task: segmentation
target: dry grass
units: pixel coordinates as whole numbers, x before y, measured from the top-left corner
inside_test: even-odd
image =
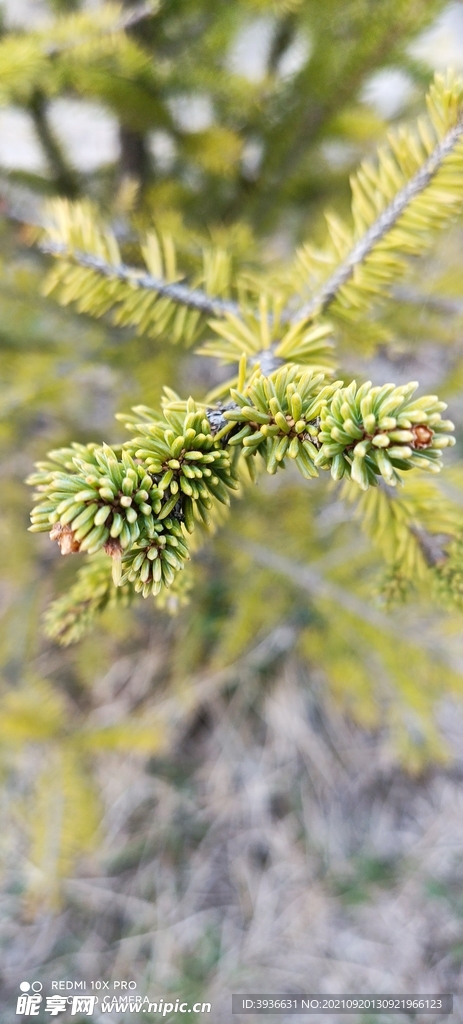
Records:
[[[134,757],[100,756],[99,772],[104,804],[103,841],[96,859],[81,865],[80,872],[65,882],[61,912],[29,921],[21,916],[20,901],[8,885],[3,895],[1,934],[5,1008],[10,1007],[20,979],[36,975],[45,983],[56,977],[133,978],[149,996],[172,994],[211,1000],[214,1022],[232,1021],[230,992],[340,991],[376,992],[459,991],[463,960],[463,812],[461,747],[463,724],[457,708],[447,703],[442,709],[443,727],[456,754],[452,766],[413,780],[399,769],[384,735],[365,733],[348,722],[320,695],[317,683],[291,652],[295,629],[282,625],[236,667],[194,683],[187,717],[177,716],[173,698],[160,703],[169,714],[175,738],[168,753],[143,765]],[[95,715],[116,717],[134,706],[162,674],[162,660],[155,640],[139,659],[121,658],[97,686]],[[352,1021],[357,1018],[332,1015],[323,1021]],[[23,852],[11,849],[13,861]]]

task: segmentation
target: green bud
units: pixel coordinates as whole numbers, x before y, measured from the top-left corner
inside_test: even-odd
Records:
[[[83,526],[87,521],[92,520],[93,522],[95,514],[98,510],[98,505],[94,503],[86,507],[73,521],[73,529],[76,530]]]
[[[375,460],[381,474],[387,483],[393,485],[395,482],[394,470],[387,454],[382,450],[378,450],[375,454]]]
[[[79,502],[94,501],[97,496],[95,489],[91,489],[87,488],[82,490],[75,494],[74,501]]]
[[[388,459],[409,459],[413,454],[413,450],[409,447],[405,445],[400,446],[392,447],[387,449]]]
[[[373,435],[376,429],[377,425],[376,418],[374,414],[370,414],[363,417],[363,421],[365,430],[368,434]]]
[[[94,520],[96,526],[104,524],[111,512],[110,506],[104,506],[98,510],[95,515]]]
[[[300,445],[299,438],[295,437],[291,440],[288,451],[288,455],[291,459],[295,459],[299,453]]]
[[[274,417],[275,421],[280,429],[286,434],[288,434],[291,428],[285,417],[282,412],[277,412]]]
[[[364,459],[356,455],[353,460],[351,471],[352,479],[360,486],[362,490],[367,490],[369,485],[369,481]]]
[[[131,545],[132,541],[132,535],[128,523],[124,522],[123,526],[119,535],[119,539],[122,547],[124,550]]]
[[[343,423],[343,431],[351,437],[361,439],[363,435],[363,431],[354,423],[352,419],[345,419]]]
[[[414,441],[414,436],[412,432],[408,430],[394,430],[389,433],[390,439],[395,442],[399,442],[405,444]]]
[[[381,416],[378,420],[378,430],[390,430],[394,429],[397,425],[397,421],[395,417]]]
[[[83,504],[72,504],[68,510],[58,517],[62,525],[67,525],[79,516],[87,507]]]
[[[161,520],[168,516],[177,503],[177,497],[175,494],[171,499],[166,502],[159,513],[158,518]]]
[[[290,443],[288,437],[285,437],[280,440],[277,448],[275,453],[275,457],[278,462],[281,462],[284,458],[287,452]]]
[[[290,403],[292,416],[295,422],[299,421],[302,417],[303,405],[302,400],[300,394],[296,392],[292,395]]]

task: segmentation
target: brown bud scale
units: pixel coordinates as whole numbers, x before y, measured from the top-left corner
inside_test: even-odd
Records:
[[[51,540],[56,540],[60,547],[61,553],[63,555],[79,552],[80,548],[79,542],[75,540],[74,533],[69,525],[62,526],[58,521],[52,528],[49,535]]]
[[[419,424],[412,426],[411,431],[414,437],[413,447],[417,449],[423,449],[428,447],[432,443],[433,433],[430,427],[425,424]]]
[[[112,538],[110,537],[103,546],[103,548],[106,554],[113,558],[120,558],[122,554],[122,547],[118,538]]]

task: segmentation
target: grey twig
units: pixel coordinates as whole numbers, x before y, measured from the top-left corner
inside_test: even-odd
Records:
[[[445,645],[441,645],[438,640],[421,630],[405,626],[403,622],[398,623],[393,617],[385,614],[371,603],[364,601],[355,594],[326,579],[314,566],[302,565],[257,543],[239,538],[240,548],[248,553],[254,561],[283,575],[295,585],[301,588],[318,600],[327,600],[332,604],[340,606],[343,610],[368,623],[378,630],[391,636],[395,639],[399,636],[405,642],[427,650],[438,660],[446,664],[459,674],[463,676],[463,665],[460,658],[452,654]]]
[[[186,284],[179,282],[168,282],[160,278],[156,278],[145,272],[121,263],[117,265],[111,264],[102,258],[79,250],[71,249],[63,243],[46,240],[39,244],[40,249],[45,253],[58,257],[64,257],[80,266],[94,271],[110,279],[118,279],[136,287],[155,292],[161,296],[168,298],[180,305],[196,310],[206,315],[221,318],[225,317],[227,313],[240,314],[240,308],[236,303],[209,296],[201,290],[189,288]]]
[[[397,194],[391,202],[354,246],[349,254],[317,293],[291,316],[291,322],[297,322],[311,317],[327,308],[336,297],[340,290],[352,277],[355,267],[361,264],[380,241],[394,226],[413,200],[427,187],[440,168],[444,160],[450,153],[463,135],[463,119],[460,119],[447,133],[423,165],[410,180]]]
[[[411,533],[414,537],[418,544],[428,567],[432,568],[444,563],[448,557],[448,553],[446,547],[452,539],[449,535],[441,534],[432,534],[420,525],[412,523],[409,527]],[[397,496],[393,489],[389,487],[383,479],[379,477],[378,482],[379,489],[387,496],[388,501],[393,502],[397,500]]]
[[[275,355],[275,345],[272,345],[270,348],[261,350],[253,356],[251,356],[249,361],[252,366],[259,364],[263,375],[268,376],[284,365],[285,360]],[[259,314],[256,312],[256,318],[259,318]]]
[[[446,315],[463,315],[463,300],[434,294],[427,295],[413,289],[402,286],[396,286],[392,292],[392,297],[396,300],[408,304],[420,307],[425,310],[429,310]]]
[[[432,568],[445,563],[449,557],[446,548],[452,539],[451,535],[439,534],[432,534],[420,526],[416,525],[410,527],[410,531],[414,536],[420,548],[427,565]]]
[[[29,108],[38,140],[43,150],[51,172],[54,178],[55,186],[58,192],[70,198],[76,198],[79,192],[79,186],[78,175],[74,169],[68,162],[57,136],[53,131],[48,116],[48,104],[46,96],[40,89],[36,89],[30,101]]]

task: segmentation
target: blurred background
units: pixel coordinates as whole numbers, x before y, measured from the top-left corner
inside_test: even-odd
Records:
[[[388,607],[384,564],[362,536],[353,508],[322,481],[306,484],[286,474],[261,481],[193,562],[190,600],[108,609],[77,643],[66,646],[73,630],[52,640],[44,633],[43,616],[51,600],[68,592],[77,566],[43,536],[27,534],[30,497],[23,480],[48,449],[74,441],[125,440],[114,414],[137,403],[156,404],[164,383],[200,398],[217,379],[208,359],[60,307],[41,293],[50,261],[34,248],[32,230],[47,195],[90,196],[113,221],[153,224],[190,244],[223,241],[243,265],[284,261],[306,237],[322,239],[324,207],[345,211],[349,201],[349,174],[395,123],[420,114],[434,69],[463,70],[463,3],[434,0],[257,0],[165,0],[155,16],[136,19],[126,32],[137,51],[88,58],[83,72],[74,56],[52,88],[26,89],[27,63],[0,78],[0,429],[1,441],[0,956],[2,1022],[12,1024],[20,981],[78,978],[135,979],[142,994],[212,1002],[214,1022],[232,1022],[230,992],[455,992],[456,1015],[463,1012],[463,650],[460,609],[445,613],[418,596],[398,611]],[[414,379],[444,397],[463,441],[463,229],[460,223],[415,270],[388,315],[393,341],[377,346],[363,338],[340,354],[346,373],[381,382]],[[33,29],[45,34],[58,14],[100,7],[71,0],[3,0],[1,37]],[[444,479],[448,493],[462,503],[463,472],[456,461]],[[368,1019],[331,1015],[326,1023]],[[134,1017],[106,1014],[110,1022]]]

